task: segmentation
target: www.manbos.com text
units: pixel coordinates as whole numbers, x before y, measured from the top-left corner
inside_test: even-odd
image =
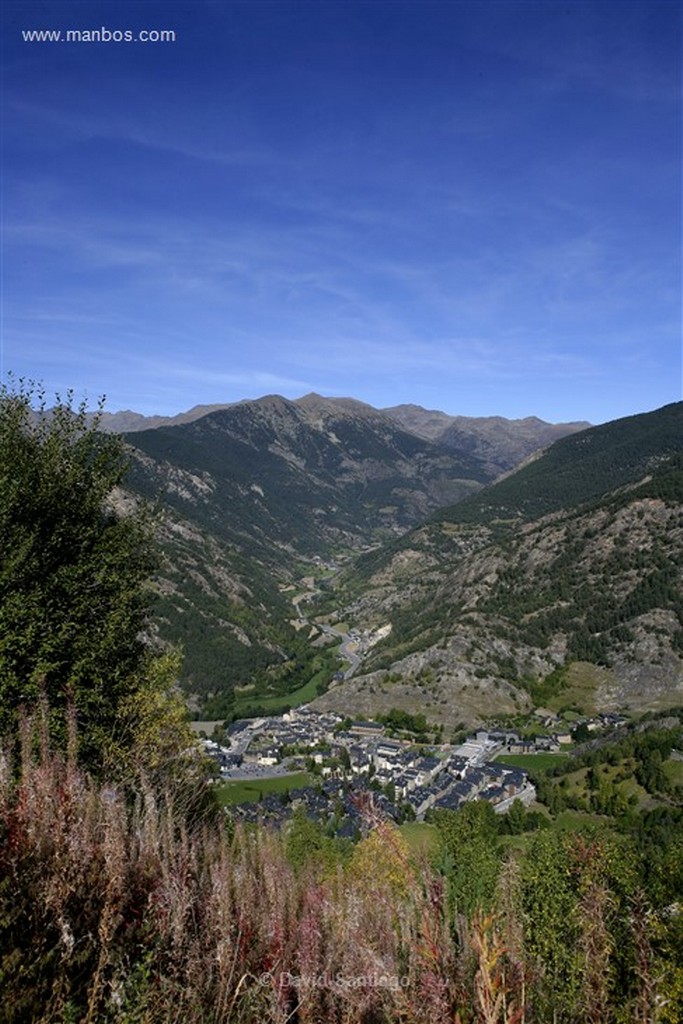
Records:
[[[171,43],[176,42],[176,32],[172,29],[141,29],[137,31],[130,29],[110,29],[105,26],[91,29],[22,29],[22,39],[28,43]]]

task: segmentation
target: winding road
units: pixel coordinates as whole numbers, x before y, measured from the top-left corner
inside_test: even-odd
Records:
[[[342,633],[329,625],[313,622],[302,613],[300,605],[303,600],[314,596],[315,591],[311,591],[292,598],[292,603],[295,609],[297,618],[311,627],[318,629],[323,633],[334,637],[340,640],[340,655],[349,662],[349,667],[345,670],[343,678],[347,680],[352,676],[361,664],[361,658],[357,651],[357,641],[351,639],[348,633]]]

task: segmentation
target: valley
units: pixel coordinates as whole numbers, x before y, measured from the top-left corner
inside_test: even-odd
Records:
[[[539,421],[466,420],[411,407],[380,411],[349,399],[324,399],[312,395],[293,403],[275,396],[218,409],[188,421],[125,435],[132,449],[129,490],[158,503],[164,563],[157,577],[156,642],[180,646],[184,653],[182,684],[195,717],[227,720],[312,702],[319,711],[368,716],[398,708],[454,730],[500,717],[526,714],[540,703],[582,711],[662,708],[683,702],[681,583],[683,544],[681,468],[683,428],[682,403],[599,427],[543,424]],[[529,455],[530,446],[551,442]]]

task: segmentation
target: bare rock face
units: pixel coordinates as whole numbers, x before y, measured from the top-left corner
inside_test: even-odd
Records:
[[[372,624],[387,617],[414,622],[412,634],[403,638],[400,625],[369,660],[368,670],[381,658],[382,667],[352,681],[354,697],[366,687],[382,710],[387,701],[380,683],[383,674],[400,677],[402,689],[393,687],[389,705],[430,713],[434,720],[451,723],[454,718],[470,723],[476,715],[507,714],[528,704],[528,682],[541,680],[567,661],[590,660],[593,652],[612,670],[596,680],[595,706],[606,710],[667,706],[683,702],[680,607],[683,528],[679,504],[636,497],[622,506],[623,497],[579,516],[574,512],[552,514],[496,539],[492,531],[466,529],[468,538],[453,561],[437,558],[433,533],[423,552],[418,546],[400,551],[367,580],[363,593],[349,608],[346,616]],[[418,682],[427,665],[438,684],[431,695]],[[339,689],[328,696],[339,706],[345,698]],[[363,700],[363,710],[369,713],[371,701]]]
[[[408,656],[391,665],[391,669],[360,675],[336,686],[315,701],[312,707],[346,713],[351,708],[368,716],[385,713],[395,708],[412,713],[423,712],[429,721],[443,724],[450,730],[476,725],[491,715],[513,714],[530,707],[529,696],[507,682],[479,670],[467,657],[464,638],[451,638],[448,642]]]
[[[670,706],[683,703],[683,662],[678,654],[671,646],[671,638],[676,635],[680,627],[678,616],[671,609],[657,609],[635,619],[630,625],[633,633],[633,641],[617,654],[614,661],[614,683],[599,693],[600,703],[608,708],[628,707],[640,710]]]

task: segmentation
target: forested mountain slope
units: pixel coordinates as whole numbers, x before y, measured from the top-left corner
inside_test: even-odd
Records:
[[[591,698],[603,707],[642,706],[681,700],[683,637],[683,402],[651,413],[598,427],[558,442],[536,461],[453,508],[437,513],[429,522],[388,547],[363,557],[347,574],[339,598],[346,618],[374,625],[392,623],[392,632],[366,660],[365,674],[322,698],[327,706],[360,704],[365,712],[390,706],[420,707],[437,720],[460,721],[499,711],[512,711],[567,685],[568,665],[595,665]],[[545,690],[542,680],[555,672]]]
[[[450,452],[405,431],[371,407],[349,400],[325,400],[313,395],[293,403],[276,395],[222,409],[190,422],[126,435],[133,459],[126,485],[135,493],[158,502],[163,512],[161,534],[167,562],[159,577],[158,629],[163,639],[184,646],[184,684],[203,707],[211,694],[230,695],[269,667],[300,657],[306,644],[289,623],[293,615],[291,596],[282,589],[305,576],[321,560],[346,556],[402,532],[423,520],[431,511],[477,490],[491,477],[476,457]]]
[[[320,554],[345,546],[356,547],[415,525],[429,512],[478,488],[491,477],[477,458],[445,451],[394,426],[377,412],[358,403],[296,403],[272,396],[215,412],[188,424],[128,434],[128,440],[141,454],[130,478],[137,488],[152,493],[155,488],[165,489],[165,502],[201,522],[227,541],[239,544],[245,553],[278,563],[301,555]]]

